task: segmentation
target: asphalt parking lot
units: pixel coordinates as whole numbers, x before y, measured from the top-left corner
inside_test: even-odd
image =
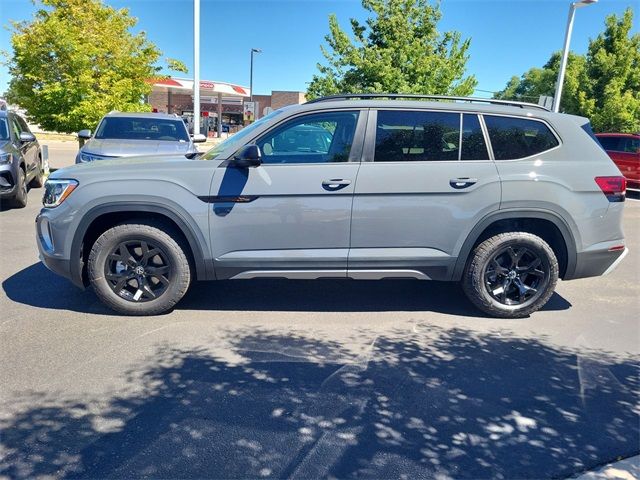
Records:
[[[545,309],[524,320],[499,320],[483,317],[468,302],[457,285],[414,281],[237,281],[195,285],[175,311],[158,317],[134,318],[111,315],[90,290],[83,293],[39,264],[33,229],[42,190],[32,190],[27,209],[0,211],[1,276],[0,355],[0,478],[32,478],[36,476],[111,478],[153,477],[264,478],[563,478],[639,452],[640,334],[639,321],[640,201],[628,200],[624,219],[630,255],[611,276],[562,283]]]

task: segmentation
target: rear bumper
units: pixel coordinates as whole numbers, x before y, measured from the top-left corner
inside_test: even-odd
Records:
[[[628,248],[625,247],[623,250],[610,251],[609,249],[586,251],[577,254],[576,268],[573,274],[570,278],[564,278],[567,280],[607,275],[616,269],[628,253]]]

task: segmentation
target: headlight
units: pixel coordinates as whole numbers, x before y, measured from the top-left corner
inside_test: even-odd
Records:
[[[45,190],[43,198],[43,204],[45,208],[53,208],[59,206],[72,192],[78,185],[78,181],[71,179],[65,179],[63,180],[47,180],[45,183]]]
[[[81,162],[90,162],[104,159],[105,157],[89,153],[80,152],[80,158]]]
[[[9,153],[0,153],[0,164],[4,164],[9,163],[12,161],[12,155]]]

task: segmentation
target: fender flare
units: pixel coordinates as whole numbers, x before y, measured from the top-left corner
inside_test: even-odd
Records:
[[[84,266],[81,251],[84,238],[90,225],[99,217],[106,214],[121,212],[134,213],[142,213],[146,212],[159,214],[165,216],[174,222],[186,238],[192,253],[196,271],[196,277],[199,281],[213,278],[213,268],[209,266],[203,251],[202,245],[204,240],[200,238],[184,216],[163,204],[146,201],[116,201],[97,205],[84,214],[75,231],[71,246],[71,257],[70,261],[71,279],[75,285],[84,285],[82,271]]]
[[[468,258],[475,243],[485,230],[492,224],[498,221],[509,219],[537,219],[549,221],[557,227],[563,237],[567,252],[567,264],[564,276],[566,278],[572,278],[574,272],[576,267],[577,256],[576,243],[575,237],[571,229],[564,219],[555,213],[547,210],[524,210],[519,209],[515,210],[501,210],[488,215],[478,222],[471,231],[467,237],[458,255],[454,269],[452,279],[457,281],[461,279]]]

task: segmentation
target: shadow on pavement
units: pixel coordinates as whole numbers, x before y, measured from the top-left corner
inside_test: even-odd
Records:
[[[220,333],[237,359],[233,362],[209,354],[205,349],[179,350],[166,345],[129,373],[131,383],[142,384],[142,393],[128,397],[113,395],[99,414],[94,402],[48,400],[33,392],[18,401],[38,406],[2,418],[0,474],[16,479],[52,475],[69,478],[412,478],[561,478],[617,458],[638,453],[639,417],[635,405],[639,392],[637,359],[606,360],[602,352],[560,350],[538,340],[510,338],[505,335],[478,335],[462,329],[445,330],[428,326],[415,333],[376,337],[369,352],[355,358],[334,343],[246,330]]]
[[[428,282],[409,280],[357,281],[349,280],[298,280],[264,279],[256,280],[207,282],[196,282],[176,308],[180,310],[228,310],[346,312],[356,311],[429,311],[456,315],[483,316],[466,298],[459,284],[451,282]],[[102,305],[91,291],[81,291],[66,280],[48,271],[40,262],[15,274],[3,282],[2,286],[8,298],[16,302],[36,307],[76,311],[84,313],[113,314]],[[555,311],[569,309],[572,305],[556,292],[543,310]]]

